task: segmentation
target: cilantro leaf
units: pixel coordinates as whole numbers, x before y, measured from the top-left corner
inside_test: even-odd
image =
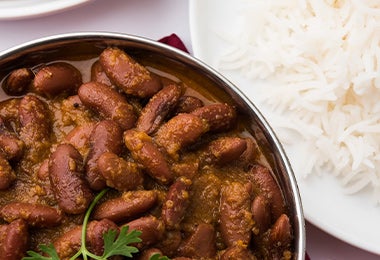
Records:
[[[97,203],[109,189],[104,189],[96,196],[85,214],[82,230],[82,245],[78,252],[69,259],[74,260],[81,256],[86,260],[90,257],[91,259],[98,260],[104,260],[108,259],[112,256],[125,256],[132,259],[134,253],[138,253],[139,251],[135,246],[131,246],[131,244],[138,243],[142,241],[139,236],[143,233],[141,231],[133,230],[129,233],[129,226],[126,225],[122,227],[118,236],[116,230],[110,230],[103,235],[104,243],[104,252],[102,256],[95,255],[87,250],[86,245],[86,231],[91,212]],[[40,245],[39,249],[48,256],[45,256],[33,251],[27,251],[28,256],[22,258],[22,260],[60,260],[57,251],[51,243],[50,245]],[[171,260],[165,256],[160,256],[159,254],[155,254],[149,260]]]
[[[171,259],[166,256],[162,256],[158,253],[156,253],[152,255],[149,260],[169,260]]]
[[[133,243],[137,243],[143,241],[138,237],[141,235],[141,231],[133,230],[128,233],[129,226],[123,226],[120,231],[119,235],[116,239],[117,233],[115,230],[111,230],[104,234],[104,252],[102,258],[105,259],[115,255],[120,255],[128,257],[132,257],[132,254],[138,252],[137,248],[133,246],[128,246]]]
[[[51,244],[47,246],[48,245],[41,245],[40,244],[39,249],[43,252],[49,255],[51,257],[47,257],[40,254],[36,252],[32,251],[27,251],[27,254],[30,256],[24,257],[23,256],[22,260],[60,260],[58,255],[53,245]]]

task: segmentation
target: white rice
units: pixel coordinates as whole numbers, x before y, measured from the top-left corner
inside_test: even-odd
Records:
[[[255,102],[262,106],[269,108],[269,119],[285,146],[298,146],[302,143],[302,152],[308,155],[306,160],[297,160],[296,174],[306,178],[311,174],[324,174],[329,173],[337,176],[348,193],[355,193],[364,189],[372,189],[376,199],[376,203],[380,203],[380,0],[246,0],[240,14],[239,29],[233,36],[227,37],[231,47],[221,58],[218,69],[222,71],[238,71],[253,81],[262,80],[268,83],[255,88]]]

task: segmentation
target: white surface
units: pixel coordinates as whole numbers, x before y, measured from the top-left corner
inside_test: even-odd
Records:
[[[86,4],[63,12],[26,19],[0,21],[0,51],[28,41],[45,36],[68,32],[81,31],[106,31],[127,33],[147,37],[153,39],[157,39],[175,32],[184,42],[188,46],[190,46],[190,36],[188,26],[188,9],[186,1],[168,0],[93,0]]]
[[[329,233],[351,244],[374,253],[380,254],[380,207],[375,207],[371,201],[371,194],[364,192],[353,195],[345,195],[336,179],[328,174],[319,177],[311,176],[306,179],[301,178],[302,170],[297,167],[306,155],[295,151],[294,147],[290,147],[284,144],[285,149],[294,168],[301,194],[306,218],[310,222]],[[272,115],[263,104],[255,101],[255,91],[254,84],[263,84],[247,80],[239,72],[223,71],[219,70],[218,63],[220,57],[228,51],[229,44],[223,39],[223,35],[232,34],[234,29],[238,24],[238,11],[242,2],[231,0],[193,0],[190,5],[190,26],[194,55],[209,64],[222,73],[240,88],[259,108],[270,123]],[[297,145],[298,152],[302,144]]]
[[[83,4],[91,0],[0,0],[0,19],[16,19],[36,16],[49,14],[69,9]]]
[[[45,36],[66,32],[83,31],[107,31],[127,33],[147,37],[153,39],[157,39],[175,32],[184,42],[187,48],[191,50],[188,8],[189,1],[179,0],[94,0],[86,4],[66,11],[34,18],[6,21],[0,21],[0,51],[31,40]],[[360,259],[371,260],[380,259],[380,257],[366,252],[341,241],[329,235],[312,225],[307,224],[307,252],[312,260],[320,260],[336,259],[349,260]],[[201,11],[199,11],[199,18],[203,19],[203,26],[209,26]],[[220,7],[211,5],[214,1],[204,0],[199,0],[209,3],[211,8]],[[198,14],[191,18],[197,18]],[[223,5],[219,5],[222,9]]]

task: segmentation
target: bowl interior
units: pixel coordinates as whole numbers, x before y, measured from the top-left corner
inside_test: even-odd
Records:
[[[294,230],[296,259],[304,259],[305,249],[305,231],[301,200],[295,178],[290,165],[280,143],[271,128],[258,110],[239,89],[214,70],[186,53],[160,43],[143,38],[130,35],[110,33],[88,33],[76,33],[54,36],[41,39],[21,45],[0,53],[0,78],[2,78],[15,68],[28,67],[55,60],[73,60],[97,57],[106,46],[117,46],[124,49],[130,54],[145,61],[147,67],[151,63],[173,73],[184,81],[192,80],[200,82],[204,86],[205,94],[212,93],[223,101],[232,100],[236,105],[240,114],[244,115],[249,123],[249,130],[256,139],[266,155],[268,162],[272,168],[289,209],[289,214]],[[0,100],[4,99],[4,93],[0,91]]]

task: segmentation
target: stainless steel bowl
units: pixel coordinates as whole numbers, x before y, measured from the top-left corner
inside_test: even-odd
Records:
[[[71,57],[80,55],[86,57],[97,55],[106,47],[110,45],[118,46],[137,55],[142,54],[146,56],[157,57],[164,63],[175,67],[188,75],[193,75],[205,82],[209,82],[210,85],[215,85],[232,98],[237,105],[239,113],[245,114],[249,119],[252,133],[267,152],[267,156],[276,176],[283,193],[290,212],[289,212],[294,231],[295,242],[294,247],[295,259],[304,260],[305,256],[305,245],[306,241],[305,226],[301,200],[295,177],[287,157],[280,143],[272,129],[255,105],[234,85],[219,73],[195,58],[177,49],[155,41],[135,36],[117,33],[95,32],[81,32],[53,36],[40,39],[23,44],[7,50],[0,53],[0,79],[8,74],[12,69],[31,66],[44,62]],[[0,91],[0,101],[3,95]]]

